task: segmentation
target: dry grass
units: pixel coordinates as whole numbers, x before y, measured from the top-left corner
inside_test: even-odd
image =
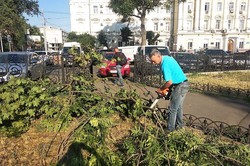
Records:
[[[219,86],[230,88],[232,88],[248,90],[250,89],[250,71],[245,71],[243,72],[228,72],[216,73],[212,73],[200,74],[202,73],[190,75],[189,74],[188,78],[191,83],[212,84],[210,85]]]

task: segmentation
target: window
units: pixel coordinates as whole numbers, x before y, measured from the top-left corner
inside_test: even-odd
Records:
[[[204,49],[208,48],[209,39],[205,39],[203,40],[204,42],[203,47]]]
[[[216,29],[220,29],[220,26],[221,20],[216,20],[216,24],[215,27]]]
[[[154,23],[154,31],[158,31],[158,23]]]
[[[208,12],[210,7],[210,3],[208,2],[206,2],[205,5],[205,12]]]
[[[170,30],[170,23],[168,22],[166,22],[166,31],[169,32]]]
[[[208,43],[204,43],[203,46],[204,49],[208,48]]]
[[[191,13],[193,9],[193,5],[190,1],[187,6],[188,8],[188,12]]]
[[[242,30],[244,29],[244,25],[245,21],[244,20],[240,20],[240,22],[239,29]]]
[[[171,10],[166,8],[166,13],[170,13],[171,11]]]
[[[242,2],[240,8],[241,11],[245,11],[246,9],[246,2]]]
[[[217,5],[217,11],[222,11],[222,2],[218,2]]]
[[[232,13],[233,13],[234,9],[234,2],[230,2],[229,5],[229,12]]]
[[[160,13],[160,7],[155,7],[155,9],[156,13]]]
[[[208,20],[204,20],[204,29],[207,30],[208,28]]]
[[[232,20],[228,20],[228,29],[231,30],[232,28]]]
[[[220,47],[220,42],[216,42],[215,45],[215,47],[219,49]]]
[[[239,48],[244,48],[244,43],[245,42],[241,41],[239,43]]]
[[[112,10],[107,6],[105,6],[106,12],[106,14],[112,14]]]
[[[192,49],[193,47],[193,43],[194,42],[190,41],[188,43],[188,49]]]
[[[93,12],[94,14],[98,14],[98,6],[93,6]]]
[[[187,30],[192,30],[192,21],[191,20],[187,20]]]

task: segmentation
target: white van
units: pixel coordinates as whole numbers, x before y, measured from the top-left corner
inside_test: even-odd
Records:
[[[128,57],[130,59],[129,62],[134,62],[134,55],[138,53],[138,47],[140,46],[125,46],[121,47],[118,47],[119,50],[124,53],[128,60]]]
[[[169,48],[166,46],[152,45],[148,45],[146,46],[142,46],[138,47],[138,53],[142,55],[146,55],[148,56],[154,48],[155,49],[156,49],[161,52],[161,55],[166,56],[166,55],[170,55],[171,54]]]
[[[76,50],[77,48],[77,53],[79,53],[79,55],[82,51],[80,43],[76,42],[65,42],[63,46],[63,48],[62,52],[64,53],[68,53],[68,50],[74,47],[75,47]]]
[[[63,46],[63,48],[61,54],[63,58],[64,64],[66,66],[72,66],[73,64],[73,55],[70,55],[68,51],[72,48],[74,48],[78,54],[82,53],[82,51],[80,43],[76,42],[65,42]]]

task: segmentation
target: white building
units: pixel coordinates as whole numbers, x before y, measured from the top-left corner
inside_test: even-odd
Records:
[[[177,50],[181,48],[187,51],[192,51],[208,48],[220,48],[229,51],[235,52],[250,49],[250,0],[188,0],[185,2],[180,4],[176,11],[171,8],[171,12],[163,6],[155,8],[155,10],[146,15],[146,31],[153,31],[160,34],[159,41],[155,44],[162,45],[174,45],[173,51]],[[109,0],[70,0],[71,30],[78,34],[87,33],[97,36],[102,29],[107,35],[110,46],[121,46],[120,28],[126,26],[128,23],[121,23],[121,17],[113,13],[111,9],[107,7]],[[140,44],[140,20],[134,17],[130,22],[129,27],[134,33],[134,42],[136,45]],[[170,39],[174,36],[175,38],[174,43]],[[171,28],[177,28],[174,32]],[[175,27],[172,25],[178,25]],[[173,32],[171,36],[170,32]]]
[[[46,27],[41,27],[39,29],[42,34],[44,35],[43,38],[45,39],[45,37],[44,36],[46,36],[46,41],[47,41],[47,49],[50,53],[51,51],[59,51],[61,48],[63,44],[66,41],[67,35],[69,34],[61,29],[59,28],[51,27],[50,26],[46,26]]]
[[[244,51],[250,48],[250,37],[249,39],[250,31],[250,0],[187,0],[187,2],[179,4],[179,9],[177,43],[177,48],[180,48],[181,46],[188,51],[192,51],[196,49],[211,48],[220,48],[230,52]]]

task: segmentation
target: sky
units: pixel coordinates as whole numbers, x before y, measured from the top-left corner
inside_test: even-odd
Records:
[[[69,4],[69,0],[38,0],[39,8],[42,13],[42,11],[44,12],[44,16],[46,20],[46,26],[48,26],[60,28],[65,31],[68,32],[70,32],[70,15]],[[35,16],[31,17],[29,16],[25,16],[26,19],[28,19],[28,23],[33,26],[42,27],[43,25],[43,17],[41,16]]]

